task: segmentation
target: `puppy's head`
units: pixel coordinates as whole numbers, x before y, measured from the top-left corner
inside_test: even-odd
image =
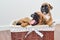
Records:
[[[31,14],[31,17],[34,19],[32,20],[36,20],[35,21],[33,25],[35,25],[39,23],[40,16],[35,12],[34,14]]]
[[[41,12],[46,14],[50,12],[51,8],[52,9],[54,8],[48,3],[43,3],[41,7]]]

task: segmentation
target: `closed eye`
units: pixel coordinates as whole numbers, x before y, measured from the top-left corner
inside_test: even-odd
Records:
[[[46,8],[49,8],[47,7],[49,6],[45,5]]]
[[[41,6],[42,9],[44,6]]]

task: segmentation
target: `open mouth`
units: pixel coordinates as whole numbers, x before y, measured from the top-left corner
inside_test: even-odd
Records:
[[[30,21],[31,25],[33,25],[33,26],[38,24],[39,22],[40,17],[36,12],[30,16],[33,18],[31,22]]]
[[[33,20],[30,22],[31,23],[29,24],[33,26],[38,24],[39,23],[35,20]]]

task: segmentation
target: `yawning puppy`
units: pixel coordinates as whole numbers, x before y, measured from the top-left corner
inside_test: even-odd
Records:
[[[33,12],[35,13],[31,14],[32,19],[33,18],[30,22],[30,24],[34,26],[35,25],[39,25],[37,24],[41,25],[42,23],[42,16],[39,14],[42,12]]]
[[[35,12],[34,14],[31,14],[32,19],[33,17],[31,25],[37,25],[39,23],[39,19],[40,19],[39,15]]]
[[[52,25],[52,17],[50,11],[53,7],[48,3],[43,3],[41,7],[41,10],[43,18],[43,23],[50,26]]]

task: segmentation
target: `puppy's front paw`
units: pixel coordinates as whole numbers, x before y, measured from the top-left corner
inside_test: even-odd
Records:
[[[29,24],[27,23],[22,23],[21,26],[23,27],[25,27]]]

